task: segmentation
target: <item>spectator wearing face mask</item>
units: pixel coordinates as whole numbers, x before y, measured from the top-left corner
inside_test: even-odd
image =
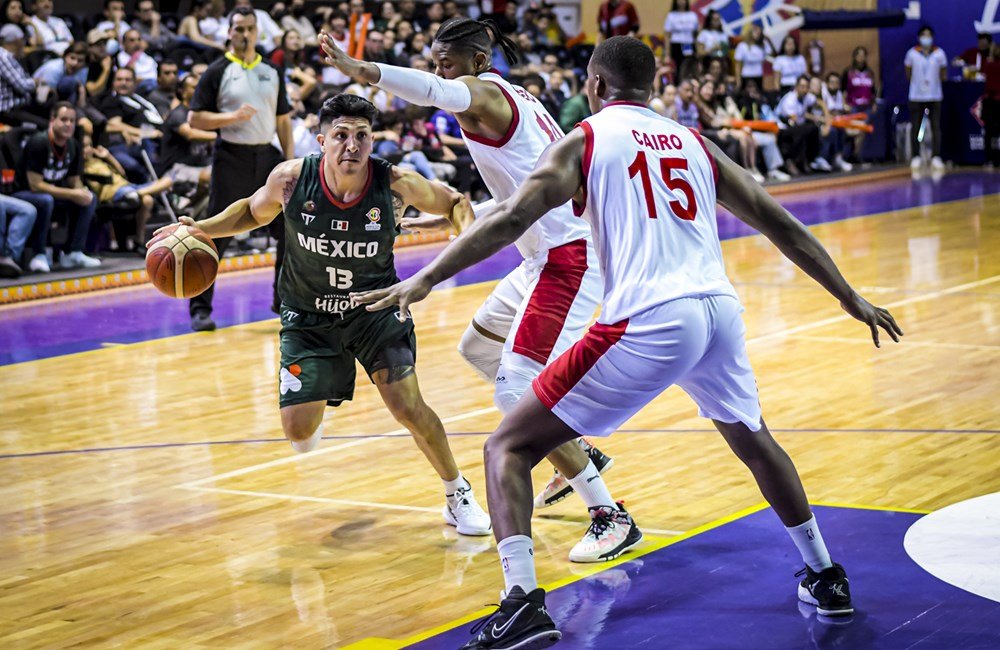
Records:
[[[306,12],[305,0],[293,0],[288,7],[289,11],[281,20],[281,26],[285,31],[293,30],[297,32],[306,46],[313,47],[318,45],[316,30]]]
[[[943,170],[944,166],[940,156],[941,130],[940,126],[941,106],[943,98],[942,82],[946,79],[948,60],[943,50],[934,45],[934,30],[928,25],[924,25],[918,33],[918,44],[906,53],[904,61],[906,75],[909,82],[909,98],[911,121],[912,169],[919,169],[922,164],[918,137],[925,110],[929,115],[929,131],[932,142],[932,169]]]

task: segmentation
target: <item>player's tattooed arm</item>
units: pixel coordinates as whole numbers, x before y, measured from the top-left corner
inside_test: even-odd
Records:
[[[581,168],[584,146],[584,136],[581,129],[575,129],[570,134],[550,145],[541,156],[535,169],[512,197],[496,205],[494,209],[478,219],[430,264],[406,280],[385,289],[350,294],[355,304],[367,304],[369,312],[398,305],[401,318],[409,317],[409,305],[424,299],[435,285],[462,270],[489,257],[517,239],[548,211],[566,203],[580,192],[583,180]]]
[[[394,195],[394,208],[397,195],[402,208],[410,204],[422,213],[420,217],[402,219],[397,211],[397,220],[402,228],[418,232],[446,230],[453,227],[459,233],[473,218],[472,209],[467,198],[452,188],[441,183],[429,181],[413,171],[392,167],[391,189]]]
[[[269,223],[282,211],[295,187],[301,168],[301,159],[281,162],[270,174],[265,185],[256,191],[252,196],[235,201],[218,214],[197,224],[205,233],[214,238],[226,237],[249,231]]]
[[[396,226],[399,226],[405,212],[406,206],[403,201],[402,196],[395,190],[391,191],[392,203]]]

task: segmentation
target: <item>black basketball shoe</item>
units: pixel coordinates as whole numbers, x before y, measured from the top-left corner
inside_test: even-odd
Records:
[[[574,488],[570,484],[567,478],[562,475],[559,471],[555,470],[552,478],[541,492],[534,498],[534,508],[539,509],[550,506],[564,499],[574,492]],[[603,475],[614,465],[614,459],[604,454],[581,437],[576,441],[588,454],[599,474]]]
[[[462,647],[462,650],[531,650],[550,647],[562,637],[544,606],[544,590],[538,588],[526,595],[520,586],[514,586],[502,601],[496,612],[473,627],[471,631],[474,637]]]
[[[854,610],[851,601],[848,578],[845,571],[841,565],[834,563],[832,567],[827,568],[820,572],[815,572],[808,566],[796,573],[796,577],[805,575],[798,588],[798,596],[801,601],[817,606],[817,614],[829,616],[839,616],[851,614]]]

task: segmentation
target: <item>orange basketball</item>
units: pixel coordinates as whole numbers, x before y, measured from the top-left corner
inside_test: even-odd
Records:
[[[198,228],[177,224],[164,229],[151,240],[146,255],[146,269],[149,280],[158,290],[168,296],[176,298],[190,298],[203,292],[214,282],[218,271],[219,257],[216,247],[210,238]]]

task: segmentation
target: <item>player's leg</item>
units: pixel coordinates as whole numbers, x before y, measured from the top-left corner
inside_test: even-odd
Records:
[[[323,418],[326,405],[335,406],[353,397],[356,372],[354,357],[343,350],[338,325],[323,315],[301,313],[285,307],[281,314],[279,381],[279,403],[283,432],[296,452],[305,453],[314,450],[323,436]]]
[[[599,303],[603,288],[596,255],[587,240],[577,240],[550,250],[545,264],[537,274],[532,274],[508,334],[495,387],[495,403],[502,412],[508,412],[527,390],[548,362],[557,357],[583,336]],[[575,491],[581,496],[591,515],[610,509],[615,510],[615,501],[601,476],[612,464],[611,459],[589,444],[573,441],[560,447],[549,460],[556,466],[556,472],[535,500],[536,507],[547,507]],[[588,532],[569,554],[572,561],[586,562],[606,560],[603,540],[596,539]],[[612,535],[623,531],[608,531]]]
[[[476,372],[485,381],[491,384],[495,382],[505,341],[515,316],[529,285],[524,262],[500,281],[476,312],[470,324],[464,332],[458,347],[459,354]]]
[[[801,599],[818,605],[820,613],[832,615],[852,613],[849,591],[844,568],[832,562],[816,520],[810,509],[801,480],[791,459],[771,435],[761,416],[756,384],[746,352],[740,306],[734,297],[716,296],[702,300],[715,327],[710,348],[696,366],[678,384],[698,402],[700,415],[711,419],[736,455],[750,470],[762,494],[775,511],[801,554],[808,574],[799,591]]]
[[[416,347],[412,321],[400,322],[394,313],[387,311],[370,313],[365,312],[355,317],[359,322],[349,327],[358,337],[351,343],[358,359],[377,388],[390,414],[411,433],[417,445],[441,478],[446,498],[443,514],[446,522],[455,526],[461,535],[488,535],[491,528],[489,517],[476,501],[472,487],[459,470],[451,449],[441,420],[423,399],[415,372]]]
[[[531,468],[560,444],[573,441],[584,428],[598,436],[610,434],[691,367],[700,356],[705,344],[704,326],[696,321],[689,327],[686,313],[677,315],[686,325],[663,331],[641,326],[645,333],[635,336],[627,332],[628,320],[614,325],[595,324],[584,337],[543,371],[523,398],[505,415],[499,427],[486,442],[485,451],[488,496],[505,584],[505,597],[491,630],[485,630],[466,647],[512,647],[516,642],[557,633],[544,607],[544,592],[537,588],[531,532]],[[594,517],[593,526],[634,528],[625,512],[616,509]],[[609,400],[609,386],[615,387],[614,401]]]
[[[280,408],[282,426],[285,437],[290,441],[291,445],[296,452],[305,453],[313,450],[318,445],[323,433],[323,419],[327,403],[325,399],[310,402],[295,404]]]

